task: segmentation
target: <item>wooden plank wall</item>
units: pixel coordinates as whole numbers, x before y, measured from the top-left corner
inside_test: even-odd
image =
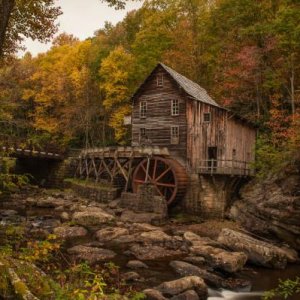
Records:
[[[208,147],[217,147],[218,151],[217,154],[218,160],[233,160],[233,149],[236,150],[235,160],[250,162],[254,161],[254,152],[256,136],[256,130],[235,117],[232,117],[230,113],[226,110],[197,101],[188,100],[187,103],[187,125],[188,129],[187,142],[187,162],[191,170],[196,170],[197,166],[199,166],[199,161],[208,160]],[[203,118],[204,114],[210,112],[211,114],[211,122],[204,122]]]
[[[187,157],[188,165],[194,170],[197,166],[200,160],[208,160],[208,147],[218,147],[218,159],[225,159],[225,153],[224,149],[225,145],[226,123],[226,115],[222,109],[197,101],[188,100],[187,105],[187,122],[188,126],[187,147]],[[204,122],[203,117],[204,113],[208,113],[211,113],[211,122]]]
[[[140,128],[146,128],[146,134],[153,146],[168,147],[171,155],[185,160],[186,156],[187,129],[186,122],[186,102],[177,85],[163,68],[158,68],[147,80],[143,88],[135,98],[134,101],[132,116],[132,146],[138,146],[140,143]],[[179,126],[179,145],[171,145],[171,126]],[[171,116],[171,102],[174,98],[179,100],[179,116]],[[140,118],[139,110],[141,101],[147,101],[147,118]],[[164,73],[164,83],[163,87],[157,87],[156,75]]]

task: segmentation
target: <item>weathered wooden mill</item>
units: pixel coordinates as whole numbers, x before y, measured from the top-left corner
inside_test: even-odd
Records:
[[[204,215],[208,217],[223,217],[226,209],[230,202],[230,197],[243,178],[253,175],[251,165],[255,158],[254,152],[256,136],[256,130],[252,124],[217,104],[207,93],[203,88],[160,62],[134,94],[132,98],[133,109],[131,118],[126,120],[132,127],[132,142],[130,147],[101,148],[84,150],[81,154],[76,174],[82,178],[94,178],[97,182],[105,180],[123,187],[124,191],[138,192],[139,186],[146,183],[154,186],[158,195],[164,197],[169,205],[178,204],[190,213]]]

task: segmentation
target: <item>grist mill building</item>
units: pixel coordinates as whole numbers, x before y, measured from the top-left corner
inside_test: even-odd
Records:
[[[249,122],[217,104],[201,86],[163,64],[159,63],[138,89],[132,98],[133,109],[132,116],[132,146],[151,146],[166,147],[170,153],[170,158],[178,163],[184,168],[188,178],[188,187],[183,202],[185,207],[192,212],[197,212],[212,215],[223,215],[224,210],[229,203],[227,198],[239,183],[242,177],[250,176],[253,172],[251,166],[255,158],[256,129]]]
[[[242,182],[254,174],[251,165],[255,159],[254,154],[256,130],[250,123],[222,107],[208,95],[203,88],[160,62],[132,96],[132,118],[126,118],[126,123],[131,126],[132,132],[131,146],[88,149],[81,152],[77,169],[77,174],[80,178],[93,179],[97,182],[103,181],[108,182],[122,190],[125,197],[140,197],[141,205],[147,207],[156,196],[172,207],[176,206],[190,213],[207,217],[223,218],[226,208],[230,207],[232,196]],[[150,196],[142,193],[149,187],[152,192]]]

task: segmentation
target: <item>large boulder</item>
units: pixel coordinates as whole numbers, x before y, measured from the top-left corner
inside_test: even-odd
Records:
[[[181,294],[189,290],[195,290],[200,299],[206,299],[207,297],[208,291],[207,287],[202,278],[195,276],[188,276],[179,279],[167,282],[165,282],[159,285],[156,289],[160,291],[163,295],[168,297]]]
[[[291,167],[288,167],[279,174],[272,175],[263,180],[254,180],[250,182],[240,190],[241,199],[235,202],[230,211],[230,217],[238,222],[249,231],[261,236],[272,238],[276,238],[288,244],[295,249],[300,250],[300,174],[299,170],[300,168],[299,163]]]
[[[173,258],[177,256],[181,256],[182,252],[178,250],[172,250],[164,248],[159,246],[151,245],[147,245],[143,246],[139,245],[133,245],[130,249],[131,253],[138,259],[143,261],[146,260],[156,260],[169,258]]]
[[[73,222],[79,225],[86,227],[86,228],[94,230],[100,227],[104,224],[108,224],[112,223],[115,219],[114,215],[109,214],[100,208],[96,207],[89,207],[84,210],[85,211],[76,212],[74,213],[73,218]]]
[[[291,259],[291,256],[289,251],[280,248],[270,243],[256,239],[246,234],[229,229],[224,228],[221,232],[217,240],[230,249],[237,251],[241,251],[247,254],[249,259],[252,263],[266,267],[281,269],[285,268],[287,264],[288,258]]]
[[[206,283],[211,286],[218,287],[224,287],[222,283],[223,283],[223,278],[210,272],[186,262],[180,261],[173,261],[169,263],[171,264],[170,265],[175,272],[181,276],[197,276],[203,278]]]
[[[83,260],[88,262],[91,264],[100,263],[98,262],[108,261],[114,258],[117,255],[113,251],[106,249],[99,248],[95,247],[91,247],[82,245],[78,245],[68,249],[67,252],[72,255],[77,259]]]
[[[76,226],[62,226],[54,229],[54,233],[58,238],[68,240],[80,238],[85,237],[88,233],[88,232],[84,227]]]
[[[128,235],[129,233],[128,229],[119,227],[109,227],[100,230],[96,232],[96,238],[101,242],[108,242],[115,239],[125,235]]]
[[[206,261],[214,268],[218,268],[230,273],[234,273],[239,271],[243,268],[247,261],[247,255],[242,252],[230,252],[225,250],[221,248],[221,244],[212,240],[208,238],[203,238],[191,232],[185,232],[183,237],[185,241],[189,245],[193,245],[189,247],[190,253],[194,255],[204,257]]]

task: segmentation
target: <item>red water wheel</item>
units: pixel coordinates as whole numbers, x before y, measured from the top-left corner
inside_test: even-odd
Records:
[[[174,160],[160,157],[154,157],[142,160],[137,166],[133,174],[133,191],[136,193],[138,190],[139,185],[149,183],[155,186],[158,195],[164,197],[169,205],[177,200],[184,195],[187,187],[188,182],[188,178],[185,169],[181,164]]]

